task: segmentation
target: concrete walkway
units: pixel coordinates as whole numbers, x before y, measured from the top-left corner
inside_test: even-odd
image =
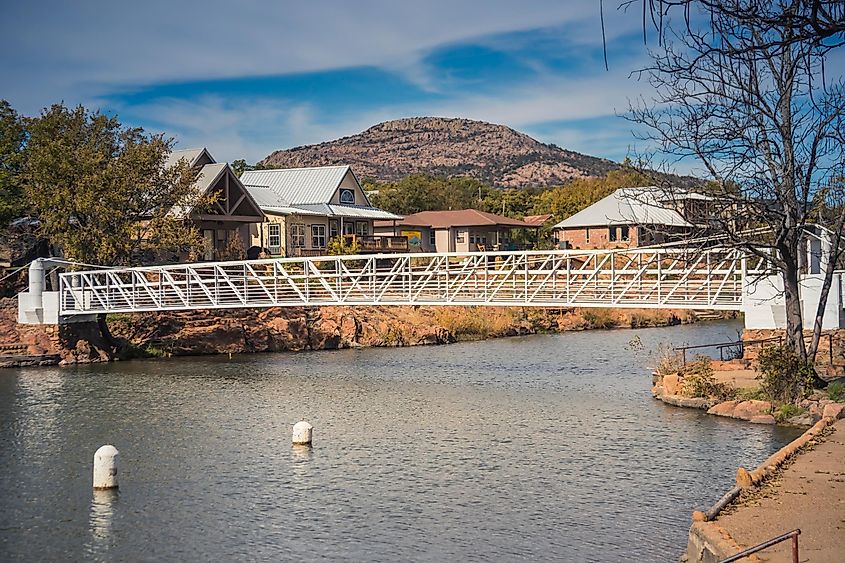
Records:
[[[740,545],[752,546],[799,527],[800,560],[816,563],[845,563],[845,418],[832,425],[833,432],[810,450],[798,455],[790,465],[759,490],[744,497],[717,518],[716,523],[726,529]],[[791,542],[784,542],[757,554],[762,561],[791,561]]]

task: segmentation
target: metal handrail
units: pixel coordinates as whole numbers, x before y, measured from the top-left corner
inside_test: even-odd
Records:
[[[718,348],[720,355],[720,360],[724,362],[724,348],[739,347],[740,354],[744,355],[745,347],[751,345],[777,341],[782,347],[784,336],[776,336],[763,339],[745,340],[739,340],[734,342],[720,343],[674,347],[673,351],[682,353],[682,363],[685,367],[687,363],[687,358],[686,354],[687,350],[710,348]],[[828,342],[828,353],[830,365],[833,365],[833,333],[821,335],[827,338]],[[812,339],[812,335],[805,335],[803,339]]]
[[[732,556],[722,560],[718,563],[728,563],[736,561],[791,538],[792,540],[792,559],[793,563],[799,563],[799,556],[798,537],[801,532],[799,528],[791,531],[744,550]]]

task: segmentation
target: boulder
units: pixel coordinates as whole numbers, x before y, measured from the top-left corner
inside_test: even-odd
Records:
[[[845,418],[845,403],[833,403],[825,405],[823,412],[823,418],[834,419],[834,420],[838,419]]]
[[[776,420],[772,415],[768,414],[762,415],[757,415],[750,418],[749,421],[756,424],[769,424],[773,425],[776,424]]]
[[[767,401],[753,400],[746,401],[743,401],[736,405],[732,417],[750,421],[753,417],[770,414],[772,408],[771,403]]]
[[[741,402],[737,400],[730,400],[718,404],[710,408],[707,412],[709,414],[721,416],[733,417],[735,408]]]
[[[669,395],[681,395],[683,386],[683,377],[677,374],[670,374],[663,377],[663,386],[664,394]]]

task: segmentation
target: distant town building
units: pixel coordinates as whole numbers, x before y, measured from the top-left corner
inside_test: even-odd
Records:
[[[217,198],[212,208],[193,213],[190,216],[200,230],[206,243],[203,259],[214,260],[240,258],[240,256],[225,256],[224,252],[231,250],[233,245],[238,245],[238,251],[246,251],[246,245],[249,240],[251,225],[263,222],[265,217],[258,205],[227,163],[217,163],[206,148],[197,148],[172,151],[166,162],[166,166],[174,166],[181,160],[185,160],[196,173],[194,187],[199,195],[217,194]]]
[[[523,221],[473,209],[443,211],[424,211],[391,221],[377,221],[374,226],[377,234],[392,234],[406,237],[409,242],[409,251],[414,252],[471,252],[489,250],[506,250],[514,248],[513,229],[536,229],[536,226]]]
[[[394,220],[402,217],[372,206],[351,168],[344,165],[307,168],[272,169],[247,171],[242,174],[241,181],[267,217],[267,221],[253,225],[249,236],[253,247],[277,256],[325,255],[329,240],[342,235],[358,239],[364,251],[382,247],[382,241],[373,237],[373,220]]]
[[[550,213],[546,214],[525,216],[523,219],[524,222],[539,228],[542,227],[553,220],[554,215]]]
[[[678,190],[671,192],[654,186],[620,189],[592,205],[554,225],[554,236],[561,248],[590,249],[630,248],[664,243],[683,239],[695,233],[704,233],[704,227],[709,211],[709,202],[713,200],[708,196],[684,190]]]

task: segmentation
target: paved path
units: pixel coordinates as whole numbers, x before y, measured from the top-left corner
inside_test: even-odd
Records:
[[[796,528],[800,528],[800,560],[815,563],[845,563],[845,418],[833,425],[833,432],[821,443],[799,455],[792,463],[752,498],[743,499],[738,505],[719,516],[717,523],[728,531],[739,544],[751,546]],[[759,553],[761,560],[774,562],[791,561],[791,543],[785,542]]]

